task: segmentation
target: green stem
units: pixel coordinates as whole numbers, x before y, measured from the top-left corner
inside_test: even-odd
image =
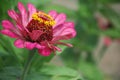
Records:
[[[25,79],[29,70],[34,56],[35,52],[35,50],[33,50],[31,51],[30,52],[28,56],[28,59],[26,63],[21,77],[20,80],[27,80]]]

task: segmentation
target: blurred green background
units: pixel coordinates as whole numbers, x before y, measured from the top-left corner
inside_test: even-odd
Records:
[[[67,41],[71,43],[72,43],[74,47],[72,48],[68,48],[61,46],[59,46],[63,49],[62,53],[59,53],[51,59],[53,55],[49,57],[43,57],[36,53],[36,54],[32,63],[31,70],[28,76],[27,75],[27,80],[120,80],[120,68],[119,70],[120,62],[120,58],[119,60],[120,54],[120,45],[119,47],[120,41],[119,39],[120,35],[120,0],[1,0],[0,3],[0,21],[7,19],[12,20],[8,17],[7,12],[8,9],[13,9],[17,10],[17,3],[20,2],[24,3],[25,5],[29,2],[30,2],[36,6],[38,10],[43,10],[41,11],[47,12],[51,10],[55,10],[58,12],[66,13],[68,21],[72,21],[75,23],[75,27],[77,32],[77,36],[71,40]],[[19,80],[22,70],[26,61],[27,56],[29,52],[29,51],[25,49],[21,49],[15,48],[13,44],[14,40],[1,34],[0,35],[0,80]],[[0,29],[2,29],[2,27],[0,24]],[[44,64],[44,66],[41,65]]]

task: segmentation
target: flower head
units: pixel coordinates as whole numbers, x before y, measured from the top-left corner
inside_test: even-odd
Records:
[[[112,39],[109,37],[105,37],[103,40],[105,46],[110,46],[112,42]]]
[[[74,23],[72,22],[66,22],[66,15],[63,13],[58,14],[56,11],[52,10],[47,14],[41,11],[37,10],[36,9],[32,4],[28,3],[27,6],[28,9],[26,10],[24,6],[20,1],[18,4],[18,6],[19,12],[15,12],[14,10],[8,10],[8,14],[14,21],[14,23],[13,23],[8,20],[4,20],[2,21],[2,25],[4,29],[0,31],[2,32],[1,33],[8,36],[16,39],[14,43],[14,45],[18,48],[26,48],[31,50],[35,48],[37,48],[39,53],[44,56],[49,56],[51,52],[61,51],[61,49],[54,45],[58,44],[67,46],[71,47],[72,45],[70,44],[61,42],[61,40],[67,40],[71,38],[75,37],[76,33],[75,29],[74,28]]]

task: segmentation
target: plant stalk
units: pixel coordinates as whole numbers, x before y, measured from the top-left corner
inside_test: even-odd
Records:
[[[30,68],[33,58],[35,54],[35,50],[33,49],[33,50],[29,52],[31,53],[29,53],[27,61],[23,70],[22,76],[21,76],[20,80],[27,80],[25,79]]]

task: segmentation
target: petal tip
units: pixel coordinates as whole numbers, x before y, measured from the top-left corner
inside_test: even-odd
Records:
[[[40,49],[38,50],[39,54],[43,56],[49,56],[51,54],[52,50],[51,49],[47,47],[48,48]]]

